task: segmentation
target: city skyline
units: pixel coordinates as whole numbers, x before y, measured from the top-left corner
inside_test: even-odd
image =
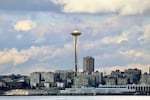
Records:
[[[117,71],[112,71],[110,75],[105,75],[101,72],[96,71],[92,71],[92,73],[88,73],[87,71],[81,72],[76,73],[75,71],[61,70],[57,70],[54,72],[34,72],[30,73],[30,76],[18,75],[13,75],[15,74],[9,75],[0,76],[0,86],[3,91],[0,92],[0,95],[105,95],[134,95],[149,95],[150,91],[150,74],[146,73],[142,74],[142,71],[138,69],[127,69],[123,71],[115,70]]]
[[[142,72],[149,71],[150,63],[149,64],[150,54],[149,50],[150,46],[150,9],[149,5],[150,1],[148,0],[141,1],[141,0],[130,1],[130,0],[123,1],[119,0],[88,0],[84,1],[78,0],[35,0],[29,1],[11,0],[13,1],[6,0],[2,0],[0,3],[0,70],[0,75],[5,74],[17,73],[20,74],[28,74],[35,71],[39,71],[68,70],[74,70],[74,47],[72,39],[71,32],[77,27],[82,34],[79,41],[79,51],[78,58],[79,70],[82,70],[83,66],[82,61],[83,57],[92,56],[95,60],[95,70],[102,72],[106,71],[107,73],[113,70],[118,69],[122,70],[130,68],[137,68],[142,70]]]

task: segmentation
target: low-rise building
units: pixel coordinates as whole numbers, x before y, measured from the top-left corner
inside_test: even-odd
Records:
[[[103,84],[103,73],[101,72],[95,71],[97,72],[93,72],[92,75],[93,76],[95,76],[96,82],[96,86],[100,85],[98,84]]]
[[[6,82],[2,80],[0,80],[0,87],[5,87],[6,86]]]
[[[140,84],[150,84],[150,74],[145,73],[141,75]]]
[[[108,76],[104,77],[105,86],[106,85],[116,85],[117,83],[117,78],[111,76]]]
[[[116,77],[116,78],[121,77],[123,72],[119,71],[121,70],[115,70],[117,71],[112,71],[111,74],[111,76]]]
[[[124,85],[128,84],[128,77],[126,76],[122,77],[124,76],[120,77],[118,77],[117,80],[117,85]]]
[[[59,76],[59,80],[58,78],[57,82],[63,82],[66,88],[71,87],[72,83],[73,85],[74,75],[75,75],[74,71],[70,70],[56,70],[55,73],[56,74],[60,75]]]
[[[74,78],[74,82],[73,87],[78,88],[84,87],[88,87],[89,85],[89,79],[85,77],[82,77],[78,76]]]
[[[125,70],[124,75],[128,77],[129,79],[129,84],[138,84],[140,80],[141,76],[141,70],[134,68],[136,69],[129,69]]]

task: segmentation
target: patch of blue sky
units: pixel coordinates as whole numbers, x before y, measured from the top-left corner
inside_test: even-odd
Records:
[[[61,23],[65,21],[63,20],[59,20],[51,18],[46,17],[44,18],[39,18],[32,21],[36,22],[38,24],[52,24],[50,25]]]
[[[109,15],[103,14],[105,15],[100,14],[102,15],[96,14],[97,15],[89,14],[66,14],[66,16],[71,17],[74,19],[75,19],[77,20],[74,20],[78,22],[77,18],[78,19],[85,21],[91,20],[94,21],[100,22],[107,18],[111,17],[113,15]]]

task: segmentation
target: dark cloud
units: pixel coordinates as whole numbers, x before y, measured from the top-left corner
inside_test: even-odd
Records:
[[[53,4],[50,0],[1,0],[0,3],[0,10],[11,11],[54,11],[58,12],[59,10],[57,6]]]

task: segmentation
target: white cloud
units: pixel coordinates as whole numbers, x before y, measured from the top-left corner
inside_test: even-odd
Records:
[[[100,40],[97,40],[93,41],[86,41],[83,43],[83,47],[81,47],[85,50],[87,50],[94,49],[94,50],[98,49],[99,46],[100,48],[101,41]]]
[[[11,50],[6,50],[0,51],[0,62],[1,66],[3,64],[11,64],[16,65],[24,63],[30,60],[34,60],[32,59],[39,61],[45,60],[48,59],[54,59],[54,58],[62,56],[63,58],[63,56],[67,56],[71,52],[73,48],[72,44],[65,44],[63,48],[59,48],[47,46],[37,47],[33,46],[27,49],[20,50],[20,51],[15,48],[9,49]]]
[[[101,39],[93,41],[85,41],[84,45],[83,43],[84,46],[82,46],[86,49],[84,50],[94,49],[99,47],[104,44],[120,44],[125,41],[128,41],[128,34],[124,33],[120,34],[122,35],[110,37],[105,37]]]
[[[65,22],[65,25],[64,23],[60,23],[52,24],[54,23],[39,24],[36,26],[37,27],[31,30],[32,37],[35,43],[39,43],[44,41],[45,42],[46,40],[51,38],[52,37],[53,37],[52,40],[56,40],[54,38],[56,37],[56,38],[59,37],[59,40],[65,41],[66,39],[67,38],[72,36],[68,33],[72,31],[73,30],[70,30],[74,28],[74,24],[73,24],[69,22]],[[56,36],[57,35],[57,37]]]
[[[34,21],[28,20],[21,20],[23,21],[19,21],[14,25],[14,29],[17,31],[28,31],[36,27],[36,23],[32,22]]]
[[[101,40],[101,41],[103,44],[107,44],[114,43],[119,44],[125,41],[128,41],[128,37],[127,36],[123,34],[123,35],[112,37],[106,37]]]
[[[136,50],[127,50],[125,51],[121,51],[119,52],[120,54],[126,56],[124,57],[128,57],[136,59],[141,58],[145,59],[149,59],[150,58],[150,54],[148,53]]]
[[[0,64],[4,64],[11,63],[14,65],[15,65],[26,62],[28,58],[27,56],[19,52],[16,48],[13,48],[9,50],[0,51]]]
[[[118,13],[122,15],[128,15],[141,14],[145,13],[145,12],[150,10],[150,5],[149,7],[150,1],[148,0],[142,0],[144,1],[140,0],[85,0],[87,1],[83,0],[51,0],[52,2],[61,6],[62,8],[63,6],[63,11],[69,13]]]

